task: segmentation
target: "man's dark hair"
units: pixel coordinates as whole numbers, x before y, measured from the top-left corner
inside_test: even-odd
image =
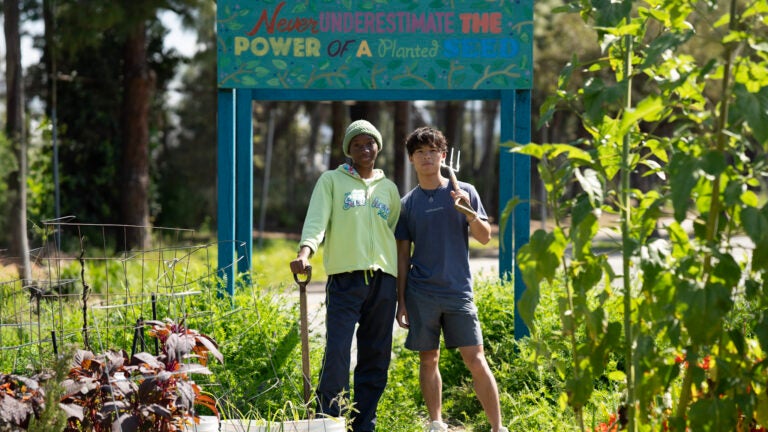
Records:
[[[447,140],[441,131],[435,128],[426,126],[415,129],[405,140],[406,148],[409,156],[412,156],[415,151],[420,148],[425,146],[435,148],[443,153],[448,151]]]

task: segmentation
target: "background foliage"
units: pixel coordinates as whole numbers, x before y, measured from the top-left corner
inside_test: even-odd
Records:
[[[205,394],[215,399],[222,416],[278,419],[308,416],[302,395],[297,290],[285,269],[286,281],[277,281],[287,260],[295,254],[294,241],[269,240],[254,261],[254,270],[248,279],[239,280],[235,298],[220,296],[209,263],[215,263],[215,256],[196,251],[187,260],[180,256],[175,260],[175,283],[167,284],[180,293],[191,293],[158,303],[158,318],[169,317],[185,321],[187,327],[214,338],[225,363],[208,362],[212,375],[193,377]],[[484,332],[487,356],[499,384],[504,418],[511,430],[549,429],[554,423],[566,430],[575,430],[573,411],[561,403],[559,394],[565,386],[562,373],[541,358],[537,346],[529,340],[513,340],[513,314],[509,307],[514,296],[511,284],[480,276],[476,286],[477,303]],[[135,303],[123,304],[123,287],[115,281],[130,281],[127,286],[149,290],[156,282],[155,260],[140,256],[127,259],[120,253],[113,258],[86,260],[86,281],[93,290],[94,309],[89,313],[98,324],[91,329],[91,342],[95,353],[115,348],[133,352],[135,337],[132,317],[137,313]],[[427,417],[418,382],[418,355],[403,348],[405,332],[396,331],[389,382],[379,408],[379,426],[385,430],[421,432]],[[445,419],[455,427],[467,430],[485,430],[489,427],[469,380],[469,374],[456,350],[443,350],[441,368],[445,385]],[[71,347],[83,347],[81,295],[47,298],[40,318],[45,329],[52,310],[64,313],[63,334],[71,335],[59,346],[65,360],[72,356]],[[24,350],[0,353],[0,369],[22,373],[43,368],[51,362],[50,339]],[[589,421],[598,424],[617,406],[618,394],[614,382],[597,383],[595,403],[590,404]],[[310,313],[312,382],[316,384],[324,344],[321,328],[323,309]],[[554,291],[545,290],[539,314],[549,337],[558,332]],[[56,404],[49,404],[43,418],[32,422],[32,427],[42,428],[41,422],[61,421],[54,415]],[[20,292],[13,296],[3,293],[4,307],[12,309],[13,300],[26,303],[28,294]],[[111,292],[109,314],[115,319],[108,323],[97,309],[106,306],[106,292]],[[61,274],[68,276],[79,274],[80,263],[72,260]],[[63,361],[58,370],[60,381],[67,376],[69,361]],[[61,390],[50,381],[46,385],[46,394],[60,394]],[[147,338],[145,348],[134,346],[139,351],[155,352],[152,340]],[[4,345],[12,343],[6,331],[2,334]],[[36,327],[23,330],[33,336],[38,333]],[[559,355],[566,363],[567,351],[564,346]],[[323,275],[317,274],[315,280],[321,282]],[[204,415],[210,412],[198,407]]]
[[[499,380],[511,383],[502,396],[506,419],[539,428],[591,429],[614,419],[631,430],[743,430],[765,426],[767,326],[765,281],[768,215],[765,200],[768,88],[765,1],[584,1],[572,3],[546,0],[536,2],[534,120],[542,126],[532,132],[533,144],[517,150],[535,157],[534,198],[545,205],[534,206],[534,216],[553,215],[553,228],[534,232],[529,245],[518,258],[528,290],[520,308],[533,331],[531,340],[495,345],[496,335],[510,335],[508,316],[479,294],[489,312],[489,357],[512,359],[495,365]],[[115,23],[120,11],[103,2],[57,1],[60,32],[52,45],[39,34],[32,35],[49,56],[26,73],[30,145],[29,207],[33,244],[47,240],[39,220],[52,217],[51,108],[58,107],[63,214],[105,223],[118,220],[120,143],[119,116],[123,60],[114,49],[123,39],[125,28],[100,28],[90,21],[95,7]],[[184,59],[159,44],[166,30],[160,21],[149,19],[147,47],[156,85],[150,118],[152,223],[207,228],[213,221],[215,197],[215,109],[213,5],[192,6],[185,2],[145,2],[157,13],[170,8],[194,27],[201,47],[193,59]],[[298,231],[315,177],[334,163],[335,132],[351,116],[368,115],[385,131],[394,130],[394,105],[360,101],[343,106],[319,103],[256,104],[254,169],[259,180],[266,171],[270,114],[276,117],[270,200],[265,200],[268,229]],[[414,126],[429,122],[445,129],[452,143],[465,148],[462,177],[476,183],[494,215],[494,204],[498,147],[495,132],[497,103],[413,103],[409,119]],[[445,352],[445,375],[452,397],[446,413],[454,423],[481,424],[455,356]],[[423,417],[419,402],[396,409],[413,387],[413,359],[401,351],[393,368],[392,413],[381,414],[393,424]],[[620,273],[607,266],[608,251],[595,248],[595,236],[604,214],[618,215],[620,241],[613,246],[622,258]],[[294,341],[289,328],[263,339],[280,367]],[[52,104],[51,80],[44,65],[54,51],[59,61],[57,104]],[[16,167],[6,139],[0,143],[0,173],[4,177]],[[240,300],[244,316],[232,318],[247,328],[259,305],[253,297]],[[27,21],[41,17],[41,2],[22,2]],[[380,162],[388,173],[395,164],[394,146],[387,146]],[[1,182],[0,207],[7,214],[7,184]],[[0,245],[7,243],[7,221],[0,218]],[[252,396],[232,393],[235,406]],[[168,98],[179,91],[181,99],[172,107]],[[223,383],[237,379],[221,370]],[[493,282],[483,289],[505,291]],[[737,247],[743,239],[752,254]],[[105,274],[122,270],[112,265]]]
[[[29,123],[29,218],[33,237],[35,224],[55,216],[53,165],[53,113],[56,118],[61,215],[75,215],[81,222],[126,223],[118,211],[121,205],[120,168],[124,130],[121,119],[125,74],[122,53],[127,24],[122,3],[108,5],[97,2],[30,0],[21,2],[23,23],[42,23],[44,5],[53,5],[54,26],[33,26],[26,34],[43,55],[40,62],[25,68],[25,98]],[[149,119],[150,220],[154,225],[204,229],[215,225],[216,209],[216,85],[215,2],[153,0],[142,4],[142,10],[154,11],[147,21],[147,63],[155,79]],[[409,187],[402,172],[397,171],[395,149],[410,129],[396,128],[397,102],[350,101],[336,104],[321,102],[287,102],[265,103],[254,102],[254,159],[256,215],[266,205],[266,229],[298,232],[314,181],[322,171],[339,163],[339,130],[353,117],[365,116],[376,122],[388,142],[378,164],[404,188]],[[424,101],[410,104],[407,119],[411,129],[428,123],[442,128],[453,145],[462,149],[462,179],[474,182],[485,197],[489,214],[498,214],[496,201],[498,153],[498,101]],[[534,118],[541,103],[553,87],[559,66],[568,60],[572,52],[598,55],[587,41],[590,30],[576,25],[578,17],[550,13],[561,1],[535,1],[536,15]],[[533,131],[534,141],[559,141],[580,131],[574,118],[563,111],[551,127]],[[187,30],[188,44],[197,47],[193,57],[183,57],[178,47],[162,43],[169,30],[167,16],[176,16]],[[267,161],[270,115],[273,119],[273,156]],[[260,196],[268,168],[270,172],[268,196]],[[0,245],[7,244],[7,230],[0,230]],[[2,164],[0,174],[6,177],[12,165]],[[56,80],[51,80],[51,63],[55,61]],[[100,11],[102,19],[92,20],[93,10]],[[534,196],[541,191],[535,178]],[[584,37],[572,37],[575,30]],[[4,216],[9,208],[0,207]]]

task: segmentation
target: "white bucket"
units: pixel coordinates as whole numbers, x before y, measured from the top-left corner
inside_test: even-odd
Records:
[[[346,430],[344,419],[338,418],[316,418],[318,419],[280,422],[269,422],[261,420],[234,419],[221,421],[221,432],[345,432]]]
[[[183,430],[185,432],[219,432],[219,419],[215,416],[199,416],[199,424],[186,425]]]

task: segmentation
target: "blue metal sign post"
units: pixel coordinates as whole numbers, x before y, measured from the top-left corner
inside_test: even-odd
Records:
[[[456,0],[441,2],[430,0],[382,0],[293,2],[269,0],[219,0],[217,6],[218,79],[219,96],[218,123],[218,208],[219,274],[226,280],[227,292],[233,293],[236,274],[249,273],[252,253],[253,189],[252,100],[479,100],[498,99],[501,104],[501,140],[527,143],[530,139],[530,102],[532,83],[533,0]],[[515,299],[519,298],[525,288],[514,261],[518,249],[529,241],[530,225],[530,161],[527,156],[502,152],[500,159],[500,208],[515,197],[519,202],[500,241],[499,276],[508,280],[514,275]],[[529,332],[516,313],[515,337],[524,336]]]

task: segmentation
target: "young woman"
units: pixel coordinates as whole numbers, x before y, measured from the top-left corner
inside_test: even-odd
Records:
[[[359,120],[348,125],[343,142],[343,149],[350,162],[322,174],[315,186],[304,223],[298,255],[289,265],[294,274],[304,273],[311,256],[324,240],[324,264],[328,279],[326,287],[326,346],[316,394],[319,411],[330,416],[343,415],[341,399],[349,397],[350,349],[357,323],[357,361],[354,373],[353,432],[371,432],[375,429],[377,405],[386,385],[392,345],[392,330],[397,298],[396,286],[397,264],[396,244],[393,233],[400,213],[400,197],[396,185],[386,178],[382,170],[375,168],[375,160],[382,147],[382,136],[369,121]]]

